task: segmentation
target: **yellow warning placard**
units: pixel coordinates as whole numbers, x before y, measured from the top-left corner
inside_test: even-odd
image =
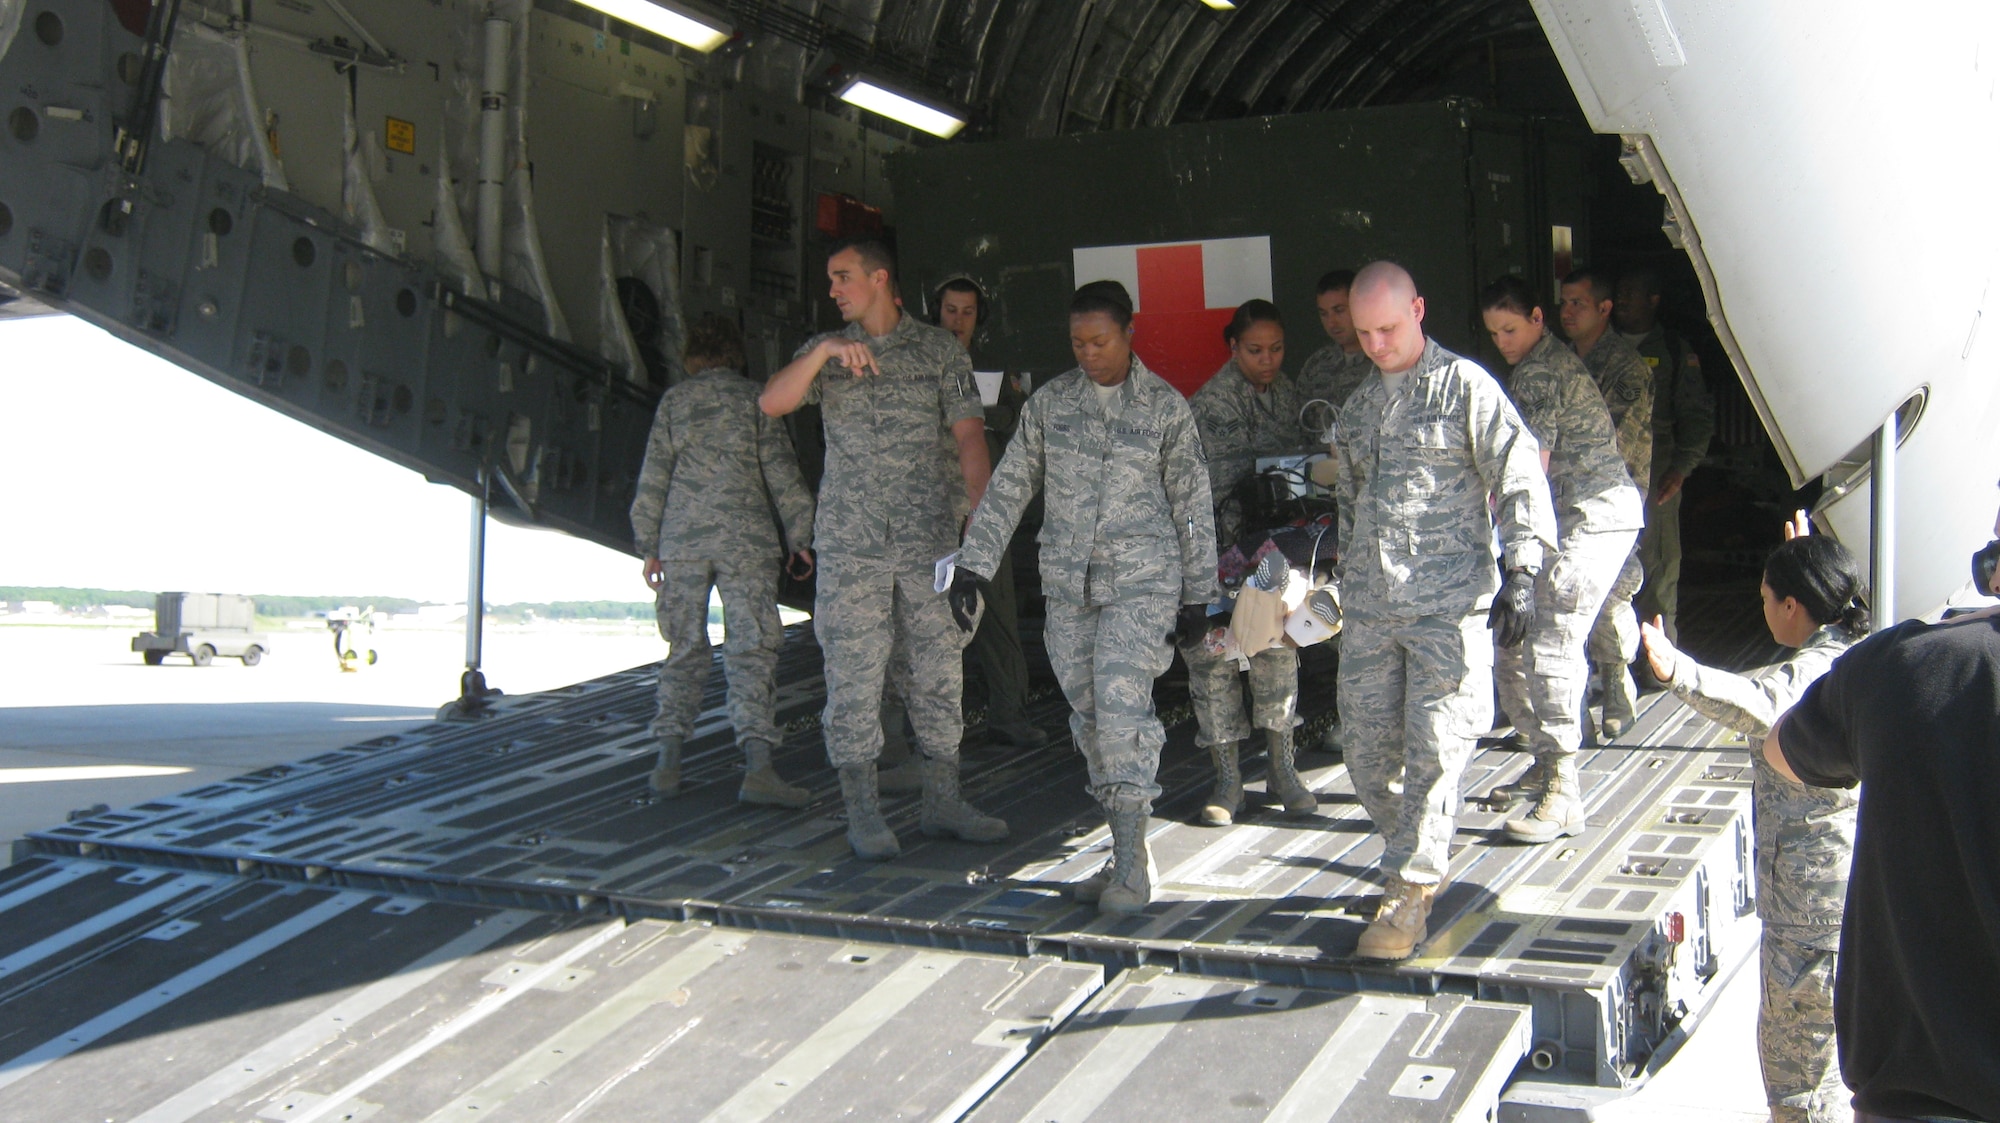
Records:
[[[411,122],[393,117],[387,117],[384,132],[384,142],[387,149],[398,152],[414,155],[416,148],[415,125]]]

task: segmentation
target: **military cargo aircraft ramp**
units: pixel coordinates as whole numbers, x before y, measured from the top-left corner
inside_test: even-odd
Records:
[[[1353,960],[1378,845],[1335,757],[1310,755],[1320,814],[1293,820],[1268,807],[1223,830],[1187,825],[1208,780],[1185,721],[1170,739],[1152,840],[1162,888],[1145,914],[1105,919],[1064,892],[1104,857],[1106,838],[1074,752],[994,750],[968,739],[967,790],[1015,831],[997,847],[922,840],[913,795],[891,805],[905,853],[881,865],[852,859],[818,735],[818,650],[802,631],[789,638],[781,671],[782,768],[822,797],[802,812],[734,805],[735,761],[717,684],[690,754],[689,795],[663,802],[649,794],[651,668],[506,701],[480,723],[439,723],[35,834],[0,889],[0,1118],[231,1119],[622,1119],[857,1118],[1135,1120],[1219,1112],[1265,1119],[1488,1119],[1508,1086],[1507,1118],[1585,1118],[1542,1107],[1616,1096],[1680,1038],[1752,946],[1747,759],[1700,719],[1657,697],[1629,741],[1584,757],[1591,828],[1559,845],[1530,849],[1501,841],[1502,806],[1479,798],[1529,759],[1495,746],[1474,759],[1448,889],[1418,959],[1395,966]],[[1035,711],[1045,728],[1061,722],[1061,698],[1044,695]]]

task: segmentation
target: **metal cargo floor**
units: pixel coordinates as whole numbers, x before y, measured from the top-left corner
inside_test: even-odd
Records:
[[[813,787],[818,800],[804,811],[743,808],[732,802],[738,771],[716,681],[687,756],[683,796],[663,802],[648,792],[653,668],[640,668],[544,694],[506,699],[487,721],[435,724],[34,834],[30,850],[185,871],[542,912],[712,923],[722,927],[1186,973],[1282,986],[1495,999],[1530,1006],[1552,1077],[1612,1086],[1631,1079],[1682,1010],[1639,993],[1665,976],[1663,926],[1670,911],[1684,913],[1702,959],[1677,1001],[1692,1009],[1749,947],[1723,931],[1748,908],[1748,762],[1740,751],[1687,749],[1716,742],[1714,727],[1656,695],[1625,746],[1587,751],[1582,758],[1590,829],[1546,848],[1510,845],[1499,830],[1507,807],[1478,797],[1529,764],[1526,755],[1489,746],[1469,767],[1450,880],[1418,958],[1391,966],[1351,958],[1372,906],[1377,841],[1336,756],[1306,752],[1304,774],[1323,802],[1316,816],[1287,818],[1255,794],[1235,828],[1189,826],[1210,776],[1170,684],[1161,691],[1173,728],[1151,840],[1160,875],[1154,904],[1141,915],[1115,920],[1073,903],[1064,889],[1103,860],[1109,843],[1074,750],[999,751],[969,737],[964,765],[968,797],[1012,823],[1013,838],[993,847],[921,838],[914,795],[884,801],[906,849],[890,863],[858,862],[847,851],[836,788],[818,735],[819,654],[806,633],[788,640],[780,668],[781,770]],[[1062,699],[1046,693],[1033,708],[1044,729],[1062,728]],[[1317,719],[1326,702],[1308,684],[1304,710]]]
[[[1336,994],[1136,969],[1111,981],[1099,964],[796,936],[686,922],[503,908],[72,858],[42,857],[0,872],[0,1120],[178,1123],[248,1120],[507,1121],[961,1119],[1150,1120],[1214,1106],[1269,1108],[1268,1118],[1438,1121],[1487,1118],[1501,1084],[1529,1046],[1526,1009],[1450,996],[1423,998]]]

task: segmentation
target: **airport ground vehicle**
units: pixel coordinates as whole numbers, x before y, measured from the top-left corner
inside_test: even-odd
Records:
[[[1874,500],[1883,534],[1875,573],[1889,616],[1918,614],[1964,579],[1962,557],[1985,536],[2000,459],[2000,347],[1993,319],[1999,35],[1990,3],[1786,7],[1669,0],[1267,0],[1217,15],[1189,0],[728,2],[703,9],[741,33],[704,55],[564,0],[0,1],[0,280],[266,404],[494,503],[494,511],[621,547],[638,454],[685,315],[733,310],[761,375],[830,319],[815,274],[828,239],[888,222],[944,231],[949,198],[904,199],[893,155],[928,141],[834,100],[857,73],[931,94],[977,118],[965,154],[1012,192],[1062,198],[1062,160],[1009,166],[1005,142],[1120,147],[1136,127],[1213,126],[1217,137],[1303,129],[1285,117],[1474,93],[1497,101],[1542,66],[1574,123],[1620,139],[1624,172],[1658,190],[1671,240],[1792,484],[1825,478],[1821,520],[1859,544]],[[1161,820],[1174,867],[1159,909],[1123,927],[1066,910],[1060,890],[1092,857],[1072,774],[1013,759],[983,761],[973,782],[1021,820],[1019,845],[1001,855],[935,846],[875,869],[842,860],[831,813],[741,819],[722,797],[667,809],[646,801],[643,673],[491,706],[489,720],[361,743],[323,758],[41,832],[0,888],[17,1034],[0,1055],[0,1095],[74,1095],[72,1115],[116,1113],[94,1097],[139,1071],[132,1112],[185,1119],[224,1102],[293,1119],[452,1102],[419,1094],[476,1071],[470,1095],[540,1118],[666,1099],[660,1068],[703,1078],[702,1104],[734,1119],[841,1106],[951,1118],[1130,1118],[1149,1106],[1105,1094],[1124,1084],[1195,1096],[1159,1046],[1237,1074],[1274,1066],[1235,1108],[1288,1116],[1303,1098],[1342,1118],[1583,1118],[1670,1053],[1753,938],[1742,755],[1669,706],[1588,767],[1594,830],[1580,846],[1529,853],[1488,845],[1475,806],[1436,954],[1387,970],[1348,957],[1369,836],[1350,813],[1308,833],[1255,822],[1203,837]],[[912,239],[912,277],[991,266],[1005,295],[996,332],[1060,350],[1034,323],[1074,281],[1076,238],[1014,256],[1037,231],[1013,225]],[[1502,209],[1449,222],[1472,265],[1544,276],[1592,241],[1516,200],[1509,170],[1476,151],[1461,169]],[[1244,194],[1108,240],[1130,248],[1259,236],[1289,222],[1353,231],[1352,252],[1399,252],[1368,206],[1311,207],[1306,184],[1280,214]],[[756,1064],[678,1063],[677,1041],[739,1059],[784,1038],[775,1020],[727,1023],[694,1002],[787,993],[810,1040]],[[788,768],[813,755],[814,652],[787,648]],[[1925,286],[1885,330],[1852,307],[1890,269]],[[1185,143],[1130,217],[1170,210],[1177,177],[1212,168],[1217,152]],[[879,1065],[857,1080],[813,1049],[873,1027]],[[728,753],[712,726],[688,758],[691,787],[721,792]],[[162,1062],[185,1041],[231,1061],[190,1075]],[[289,1072],[331,1043],[343,1062],[266,1086],[253,1072]],[[404,1018],[362,1050],[343,1018]],[[508,1033],[514,1048],[450,1049],[463,1033]],[[1872,137],[1912,158],[1857,157],[1853,137]],[[1350,810],[1338,764],[1313,783]],[[1520,762],[1490,755],[1472,782],[1503,778]],[[1199,783],[1184,758],[1170,786],[1185,798]],[[631,1017],[590,1021],[599,999]],[[459,1003],[423,1004],[434,980]]]
[[[159,666],[171,654],[187,655],[197,667],[209,666],[216,657],[240,659],[245,666],[257,666],[270,648],[270,637],[255,631],[255,605],[250,597],[232,594],[168,592],[156,596],[155,630],[134,636],[130,650],[141,653],[147,666]]]

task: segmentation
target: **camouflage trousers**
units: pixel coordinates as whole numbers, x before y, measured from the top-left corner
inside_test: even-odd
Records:
[[[778,570],[774,559],[747,559],[739,561],[661,561],[663,583],[655,598],[658,630],[670,649],[660,671],[653,734],[684,739],[692,733],[712,659],[707,626],[711,586],[720,592],[724,616],[723,662],[730,720],[738,740],[762,740],[775,746],[781,739],[774,723],[774,679],[783,635],[777,607]]]
[[[1833,980],[1840,928],[1828,926],[1766,925],[1763,930],[1761,953],[1761,999],[1758,1022],[1760,1063],[1773,1123],[1847,1123],[1854,1118],[1849,1090],[1844,1086],[1837,1060],[1833,1003]]]
[[[1463,615],[1396,616],[1346,619],[1337,678],[1347,768],[1359,799],[1385,840],[1382,871],[1415,883],[1438,884],[1445,878],[1460,799],[1459,783],[1476,738],[1492,726],[1494,644],[1482,611]],[[1400,796],[1390,789],[1400,770],[1404,789]]]
[[[1288,729],[1300,724],[1296,716],[1298,684],[1298,657],[1296,649],[1285,647],[1268,649],[1251,657],[1248,675],[1252,712],[1246,720],[1242,690],[1243,672],[1234,658],[1209,652],[1205,644],[1200,642],[1180,649],[1188,668],[1190,694],[1198,725],[1196,744],[1205,747],[1242,742],[1253,729]]]
[[[1086,757],[1090,794],[1107,807],[1148,809],[1160,792],[1156,780],[1165,733],[1153,706],[1153,682],[1171,663],[1173,648],[1167,638],[1178,607],[1176,596],[1155,593],[1100,605],[1078,605],[1051,599],[1046,604],[1044,641],[1052,666],[1072,711],[1070,726],[1075,742]]]
[[[904,659],[897,675],[921,753],[933,759],[956,759],[962,737],[962,653],[968,636],[957,627],[945,597],[934,591],[931,563],[899,564],[891,560],[821,554],[814,610],[814,630],[822,649],[826,694],[823,727],[829,758],[835,767],[873,762],[883,747],[882,705],[894,655]]]
[[[1652,505],[1652,498],[1648,495],[1647,528],[1642,536],[1639,549],[1643,575],[1643,587],[1639,595],[1638,610],[1647,621],[1656,616],[1663,617],[1668,638],[1678,641],[1677,620],[1678,587],[1682,565],[1682,547],[1680,525],[1681,494],[1677,493],[1663,504]]]
[[[1628,664],[1637,657],[1640,644],[1638,618],[1633,602],[1642,585],[1643,569],[1637,549],[1628,549],[1629,555],[1619,569],[1589,634],[1589,657],[1592,662]]]
[[[981,594],[982,614],[965,653],[969,662],[976,661],[987,688],[987,719],[989,724],[1026,720],[1027,666],[1018,631],[1017,599],[1010,556],[1004,554],[994,576]],[[906,710],[903,700],[908,688],[907,662],[900,647],[893,653],[881,713],[885,735],[891,739],[901,736]]]
[[[1561,554],[1536,579],[1537,616],[1527,639],[1517,647],[1498,649],[1496,657],[1496,685],[1502,711],[1536,754],[1572,754],[1581,746],[1583,714],[1589,669],[1587,643],[1627,560],[1632,556],[1635,531],[1575,535],[1563,541]]]

